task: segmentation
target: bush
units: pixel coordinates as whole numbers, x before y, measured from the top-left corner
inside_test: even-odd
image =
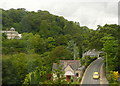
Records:
[[[111,85],[114,84],[118,84],[118,77],[119,77],[118,73],[114,71],[110,71],[108,76],[107,77],[108,80]]]
[[[96,59],[98,58],[96,57],[85,56],[85,57],[81,59],[82,65],[85,65],[86,67],[92,62]]]

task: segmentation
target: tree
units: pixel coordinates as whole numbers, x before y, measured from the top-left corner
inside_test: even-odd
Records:
[[[118,44],[117,40],[114,40],[116,39],[112,36],[110,35],[112,34],[108,34],[102,38],[101,41],[103,42],[103,46],[102,50],[107,53],[108,63],[109,70],[115,70],[115,66],[117,65],[113,64],[117,61],[116,56],[117,49],[118,45],[117,42]]]
[[[109,54],[112,54],[110,53],[115,54],[116,53],[118,44],[116,43],[118,43],[116,39],[115,41],[115,39],[112,35],[111,37],[111,34],[107,34],[107,36],[104,36],[101,40],[104,44],[103,45],[103,49],[102,50]]]
[[[55,38],[56,44],[55,42],[56,46],[58,46],[62,45],[66,46],[69,40],[72,38],[71,35],[59,35],[59,36]]]
[[[41,36],[37,34],[33,35],[32,33],[24,33],[22,39],[25,41],[26,51],[28,51],[28,53],[39,53],[40,54],[45,52],[46,48],[46,41],[42,38],[41,37]]]
[[[4,33],[2,33],[2,41],[3,41],[7,39],[7,35]]]
[[[63,46],[59,46],[57,47],[51,51],[50,57],[52,58],[52,62],[55,62],[59,60],[68,59],[73,59],[69,50],[68,50]]]
[[[40,84],[46,80],[46,67],[42,66],[39,68],[38,66],[35,71],[31,72],[28,74],[26,76],[24,80],[23,84],[31,85],[32,84]]]
[[[3,54],[11,54],[23,52],[26,52],[25,49],[24,41],[23,40],[15,39],[7,39],[2,42],[2,46]]]
[[[4,55],[2,61],[3,59],[3,66],[2,64],[3,69],[2,70],[3,77],[2,81],[3,79],[3,84],[22,84],[27,74],[35,71],[37,67],[40,68],[41,71],[45,71],[48,72],[48,69],[45,69],[41,67],[46,64],[45,63],[44,61],[46,60],[44,60],[39,56],[41,55],[35,54],[30,54],[18,53],[20,54],[8,55]]]
[[[55,49],[55,39],[52,37],[48,37],[46,41],[47,41],[47,49],[48,51],[53,49],[54,47]]]

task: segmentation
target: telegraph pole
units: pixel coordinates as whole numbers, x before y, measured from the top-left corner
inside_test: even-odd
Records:
[[[74,43],[74,61],[76,58],[76,43]]]
[[[106,76],[107,74],[108,68],[107,57],[107,52],[106,54]]]

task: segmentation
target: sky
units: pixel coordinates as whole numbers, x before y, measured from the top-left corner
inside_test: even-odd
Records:
[[[24,8],[29,11],[46,10],[50,12],[50,13],[55,15],[62,16],[66,19],[70,21],[79,22],[80,24],[80,26],[86,26],[90,28],[91,29],[96,29],[98,24],[102,26],[106,24],[118,24],[118,0],[1,0],[0,3],[0,8],[7,10],[11,8],[16,8],[14,9],[20,8]]]

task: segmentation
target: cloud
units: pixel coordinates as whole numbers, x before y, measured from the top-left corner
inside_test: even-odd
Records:
[[[65,18],[67,18],[69,20],[80,22],[80,25],[83,26],[88,26],[89,28],[93,28],[93,29],[97,28],[97,25],[103,25],[107,23],[108,24],[113,24],[111,23],[115,24],[113,23],[117,24],[117,19],[118,15],[117,10],[117,3],[107,2],[81,2],[79,3],[72,3],[65,6],[63,7],[67,7],[67,13],[65,11],[66,11],[66,10],[60,11],[59,14],[60,14],[61,11],[61,13],[62,14],[64,14]],[[69,5],[70,7],[67,6]],[[65,14],[69,14],[67,15]]]
[[[0,7],[5,9],[16,8],[25,8],[30,11],[45,10],[46,10],[55,15],[63,16],[64,17],[70,21],[75,21],[79,22],[81,26],[88,26],[89,28],[93,28],[93,29],[97,28],[97,25],[103,25],[107,23],[110,24],[114,23],[117,24],[118,22],[118,12],[117,14],[118,8],[118,0],[114,0],[116,1],[114,2],[111,0],[109,0],[109,2],[106,0],[1,0]]]

